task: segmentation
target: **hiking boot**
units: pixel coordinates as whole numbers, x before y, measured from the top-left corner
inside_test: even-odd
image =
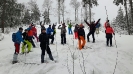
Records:
[[[12,61],[12,64],[18,63],[18,61]]]

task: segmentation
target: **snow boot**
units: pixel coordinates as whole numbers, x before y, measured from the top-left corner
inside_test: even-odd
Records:
[[[49,54],[49,56],[50,60],[54,61],[52,54]]]
[[[41,55],[41,63],[44,63],[44,55]]]

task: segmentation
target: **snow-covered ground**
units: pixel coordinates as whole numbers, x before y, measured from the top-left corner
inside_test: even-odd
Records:
[[[33,48],[32,50],[33,52],[28,53],[30,54],[23,55],[19,55],[18,60],[19,58],[20,63],[15,64],[11,64],[12,59],[13,57],[14,49],[14,45],[11,38],[12,33],[9,34],[4,36],[4,40],[0,41],[0,74],[113,74],[115,70],[115,74],[133,74],[133,44],[133,36],[123,35],[120,36],[118,35],[115,36],[117,47],[116,49],[116,47],[114,37],[113,40],[113,47],[106,47],[106,41],[104,32],[100,32],[99,36],[95,35],[96,39],[96,43],[91,43],[93,42],[87,43],[86,42],[86,47],[92,47],[87,49],[79,50],[77,49],[78,43],[77,44],[78,41],[74,39],[73,40],[73,35],[68,35],[67,33],[67,44],[65,45],[61,45],[60,38],[60,30],[57,30],[56,38],[55,39],[54,44],[56,45],[50,45],[50,46],[54,59],[57,60],[57,63],[55,63],[49,60],[48,55],[45,56],[45,60],[47,60],[50,62],[48,63],[41,64],[40,60],[41,56],[41,51],[39,47],[39,43],[35,43],[38,45],[38,48]],[[41,27],[37,26],[38,30],[38,33],[40,33],[40,28]],[[35,64],[23,64],[25,63],[37,63]],[[88,31],[86,28],[86,33],[88,33]],[[71,58],[74,58],[74,64],[73,63],[73,59]],[[90,39],[92,40],[92,38],[90,35]],[[117,60],[117,66],[116,63],[116,58]],[[72,55],[74,52],[74,57]],[[116,65],[116,69],[115,69],[115,65]],[[73,69],[74,67],[74,71]]]

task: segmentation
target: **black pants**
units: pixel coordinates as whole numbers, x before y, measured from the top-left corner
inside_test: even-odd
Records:
[[[112,38],[113,38],[112,34],[106,33],[106,39],[107,39],[106,43],[108,47],[109,43],[110,41],[110,46],[112,46]]]
[[[87,40],[89,43],[90,39],[89,41],[89,37],[92,33],[93,42],[95,42],[95,36],[94,35],[95,31],[90,31],[87,35]]]
[[[66,44],[66,34],[61,34],[61,44]]]
[[[51,44],[53,44],[54,40],[54,35],[49,35],[49,39],[51,39]]]
[[[106,41],[108,47],[109,43],[110,41],[110,46],[112,46],[112,37],[105,38],[107,39],[107,43]]]
[[[49,46],[47,44],[47,48],[46,46],[42,47],[41,48],[42,52],[41,53],[41,62],[44,62],[45,51],[47,51],[47,53],[49,56],[50,60],[54,61],[52,60],[54,60]]]
[[[29,37],[30,40],[29,40],[31,43],[33,47],[36,47],[32,38],[33,37]]]

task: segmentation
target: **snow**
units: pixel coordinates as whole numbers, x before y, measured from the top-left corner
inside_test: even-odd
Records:
[[[78,50],[77,48],[78,44],[78,40],[74,39],[73,40],[73,35],[68,35],[67,33],[67,44],[65,45],[61,45],[60,42],[60,30],[57,30],[57,33],[55,37],[56,37],[54,43],[56,45],[50,45],[51,50],[54,58],[57,62],[58,63],[55,63],[49,60],[48,56],[46,53],[45,60],[48,60],[48,63],[41,64],[40,60],[41,56],[41,51],[38,44],[35,39],[35,43],[38,47],[36,48],[32,48],[32,50],[33,52],[28,53],[30,54],[23,55],[19,55],[18,60],[21,62],[16,64],[11,64],[11,62],[13,58],[14,49],[14,45],[11,38],[12,33],[6,34],[4,36],[4,40],[0,41],[0,74],[73,74],[73,70],[74,72],[74,74],[113,74],[114,70],[114,68],[115,70],[115,74],[133,74],[133,70],[132,72],[133,66],[133,42],[133,36],[125,35],[121,35],[121,36],[116,34],[115,38],[114,36],[113,39],[113,47],[106,47],[106,41],[104,32],[100,31],[100,33],[99,35],[95,35],[96,41],[96,43],[89,42],[86,43],[86,47],[90,47],[93,49],[87,48],[88,49]],[[40,30],[40,26],[37,25],[38,31],[38,35],[41,31]],[[38,63],[36,64],[23,64],[25,63]],[[88,29],[84,29],[86,30],[86,34],[88,33]],[[117,48],[116,49],[115,40],[116,39]],[[73,68],[73,59],[74,61],[74,71]],[[90,35],[90,40],[92,40],[91,36]],[[117,66],[116,63],[116,58],[117,60]],[[115,66],[116,64],[116,70],[115,67]],[[25,26],[24,29],[26,28]],[[74,52],[74,56],[73,54]],[[118,56],[117,54],[118,52]]]

